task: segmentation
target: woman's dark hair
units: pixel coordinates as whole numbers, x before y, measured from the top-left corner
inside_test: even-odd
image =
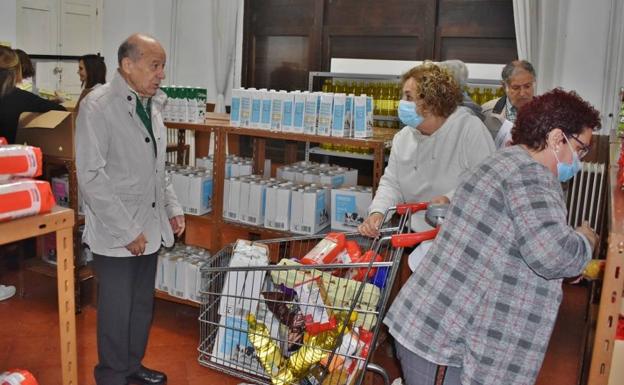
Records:
[[[589,128],[593,130],[600,128],[599,112],[592,106],[573,91],[567,92],[557,88],[549,92],[533,98],[529,103],[519,109],[512,133],[513,144],[521,144],[537,151],[543,150],[546,146],[548,133],[555,128],[559,128],[568,136],[581,134],[584,129]]]
[[[79,61],[82,61],[84,65],[86,73],[86,79],[83,85],[85,89],[86,88],[91,88],[98,84],[102,84],[106,83],[106,66],[103,57],[99,55],[92,54],[88,54],[80,57]]]
[[[35,71],[32,63],[27,53],[20,49],[14,49],[19,59],[21,67],[21,75],[23,79],[35,76]]]
[[[18,76],[18,72],[20,71],[20,64],[18,56],[13,49],[0,45],[0,99],[14,90]]]

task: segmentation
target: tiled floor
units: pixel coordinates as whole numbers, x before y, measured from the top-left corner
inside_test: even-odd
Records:
[[[55,280],[25,270],[24,274],[24,296],[17,296],[9,300],[0,302],[0,370],[17,367],[30,370],[42,385],[60,385],[61,381],[56,293]],[[170,385],[193,385],[206,384],[235,385],[243,381],[208,369],[198,364],[196,350],[198,341],[197,308],[156,300],[155,316],[144,365],[165,371],[168,375]],[[558,323],[537,385],[576,385],[580,362],[580,352],[582,340],[584,289],[567,287]],[[96,311],[93,305],[85,304],[81,313],[77,317],[78,365],[78,385],[94,385],[92,370],[97,360],[95,330]],[[401,372],[387,355],[391,349],[381,345],[376,352],[377,360],[388,370],[393,378]],[[3,272],[1,279],[2,283],[17,284],[18,272]]]

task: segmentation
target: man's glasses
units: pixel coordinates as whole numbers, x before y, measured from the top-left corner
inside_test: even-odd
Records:
[[[576,141],[580,146],[580,148],[577,152],[579,158],[581,159],[586,156],[589,152],[591,147],[584,143],[574,135],[570,135],[570,137]]]

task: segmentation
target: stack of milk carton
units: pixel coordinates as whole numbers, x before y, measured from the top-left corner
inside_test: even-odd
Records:
[[[213,182],[212,175],[212,171],[204,168],[187,166],[185,167],[176,165],[168,164],[166,169],[167,175],[170,180],[179,202],[182,207],[184,212],[188,214],[201,215],[205,214],[211,211],[212,207]]]
[[[364,138],[372,136],[373,113],[373,98],[364,94],[357,96],[353,94],[298,91],[280,91],[250,88],[241,88],[232,90],[230,124],[234,127],[245,127],[276,131],[313,135]]]
[[[251,158],[237,156],[235,155],[229,155],[226,157],[225,168],[225,178],[248,175],[251,175],[253,170],[253,162]],[[195,163],[196,167],[202,167],[208,170],[212,170],[214,160],[212,155],[207,156],[199,158],[196,158]]]
[[[275,178],[266,178],[256,175],[233,177],[226,179],[224,183],[224,195],[223,216],[227,220],[284,231],[290,231],[303,234],[314,234],[329,226],[330,222],[329,216],[331,187],[313,183],[294,182]]]
[[[176,85],[168,87],[160,87],[168,97],[163,110],[163,120],[172,122],[195,123],[203,123],[205,118],[206,111],[207,89],[195,87],[181,87]]]
[[[155,285],[155,288],[164,291],[173,296],[184,299],[190,300],[196,302],[200,302],[201,296],[201,265],[210,258],[210,253],[206,250],[199,248],[180,244],[176,244],[173,248],[169,250],[162,248],[158,256],[158,260]]]
[[[354,169],[326,164],[322,164],[306,161],[302,161],[276,168],[276,178],[297,182],[313,183],[330,186],[333,188],[344,186],[357,186],[358,170]]]

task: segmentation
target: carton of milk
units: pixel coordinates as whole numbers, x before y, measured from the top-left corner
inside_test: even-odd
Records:
[[[252,110],[252,100],[254,93],[257,90],[254,88],[250,88],[246,90],[244,89],[240,89],[240,122],[239,127],[250,127],[250,123]]]
[[[372,136],[372,123],[369,127],[369,120],[367,104],[368,104],[368,97],[364,95],[354,97],[354,131],[353,136],[356,138],[366,138]]]
[[[294,94],[283,91],[280,91],[282,98],[282,117],[281,128],[283,132],[288,132],[292,131],[294,112]]]
[[[230,126],[235,127],[240,127],[241,123],[241,114],[240,116],[241,108],[241,96],[244,91],[243,89],[233,89],[231,93],[231,97],[230,120]]]
[[[271,120],[273,95],[277,92],[274,90],[267,91],[265,90],[262,96],[261,107],[261,119],[260,123],[259,128],[266,130],[271,130]]]
[[[326,188],[305,187],[293,191],[291,198],[291,216],[290,231],[301,234],[314,234],[329,226],[330,222],[329,214],[330,208],[330,190]]]
[[[320,93],[315,92],[306,94],[305,106],[304,113],[304,133],[310,135],[316,135],[317,133],[318,118],[320,97]]]
[[[249,127],[254,128],[260,128],[261,122],[262,104],[263,100],[263,96],[267,89],[261,89],[259,90],[255,90],[252,92],[251,107],[251,113],[250,118]]]
[[[331,130],[331,136],[342,137],[346,137],[347,132],[348,132],[345,128],[346,123],[345,118],[345,111],[346,95],[342,93],[334,94],[333,107],[333,112]]]
[[[308,92],[304,91],[305,92],[294,92],[294,108],[293,123],[291,128],[291,132],[296,133],[304,133],[305,119],[305,109]]]
[[[286,91],[281,91],[277,92],[272,92],[271,109],[271,125],[270,129],[273,131],[282,131],[282,119],[283,107],[282,105],[284,97],[283,95],[286,94]]]
[[[358,226],[361,225],[368,214],[368,209],[372,201],[372,189],[369,187],[353,186],[352,187],[334,188],[331,192],[331,229],[349,232],[356,231]]]
[[[266,190],[264,227],[283,231],[287,231],[290,227],[291,195],[293,184],[288,182],[270,186]]]
[[[327,136],[331,135],[334,95],[331,93],[321,93],[319,98],[319,102],[317,130],[317,135]]]

